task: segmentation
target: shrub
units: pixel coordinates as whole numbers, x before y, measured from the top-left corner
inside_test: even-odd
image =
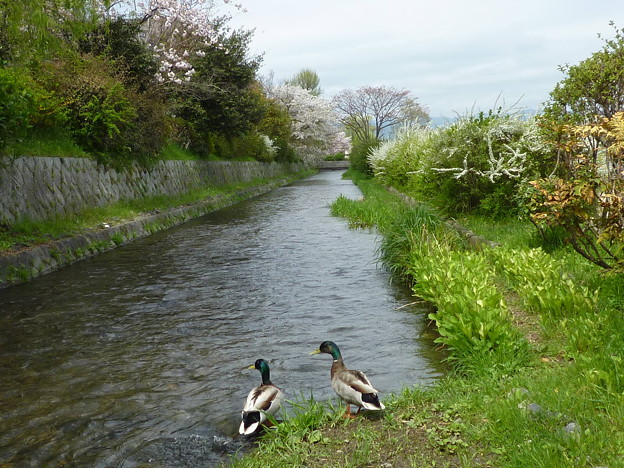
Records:
[[[12,69],[0,68],[0,150],[10,141],[17,139],[25,135],[30,125],[30,118],[35,112],[35,104],[33,94],[16,71]]]
[[[342,152],[327,156],[323,159],[326,161],[344,161],[346,158],[344,153]]]
[[[350,158],[350,167],[357,171],[369,176],[373,176],[373,170],[369,162],[369,155],[372,150],[378,147],[380,141],[374,140],[368,140],[366,141],[361,141],[354,144]]]
[[[425,128],[407,126],[400,129],[396,136],[393,140],[384,142],[369,152],[368,158],[376,178],[386,185],[392,186],[404,192],[409,192],[410,181],[417,172],[423,170],[423,162],[427,157],[431,140],[435,132],[429,129]]]
[[[270,162],[274,160],[276,150],[271,139],[265,135],[259,134],[255,132],[250,132],[244,135],[230,139],[230,144],[233,158],[242,159],[240,158],[247,159],[252,158],[259,161],[266,162]]]
[[[274,147],[278,150],[275,155],[275,160],[284,162],[296,160],[296,155],[290,144],[291,132],[291,119],[287,110],[281,106],[276,101],[269,99],[263,99],[263,116],[256,126],[257,131],[268,136],[273,142]]]
[[[51,129],[63,130],[66,117],[62,109],[62,103],[59,97],[53,93],[47,91],[32,79],[27,71],[16,68],[0,68],[0,149],[6,146],[10,141],[18,141],[28,136],[32,129]]]
[[[520,184],[529,176],[540,172],[539,156],[544,149],[535,121],[518,115],[505,114],[501,110],[497,112],[481,113],[462,117],[447,127],[432,130],[407,128],[401,130],[395,139],[385,143],[370,153],[370,161],[374,169],[375,176],[385,184],[394,186],[403,191],[431,199],[439,206],[452,215],[465,212],[477,211],[487,215],[500,216],[518,212],[520,200],[515,195]]]
[[[519,210],[518,200],[513,195],[518,191],[517,187],[527,177],[539,170],[535,164],[544,148],[535,123],[532,119],[527,120],[518,115],[505,114],[501,110],[497,112],[481,113],[476,116],[465,116],[438,133],[434,141],[434,147],[430,152],[431,158],[425,164],[427,168],[421,180],[425,192],[438,198],[448,211],[453,214],[478,210],[482,213],[490,215],[509,214]]]
[[[103,157],[116,156],[124,159],[130,155],[130,142],[125,138],[127,130],[131,129],[137,117],[136,109],[129,100],[121,83],[111,83],[110,86],[106,86],[99,89],[93,88],[88,92],[84,88],[73,103],[72,124],[77,140],[82,146]]]
[[[105,57],[95,57],[84,55],[64,58],[47,64],[40,69],[41,80],[48,89],[65,99],[64,103],[70,129],[75,140],[81,147],[95,155],[99,161],[107,164],[124,165],[133,160],[148,162],[156,158],[162,149],[169,134],[170,123],[166,116],[163,104],[157,95],[146,93],[140,93],[124,84],[121,76],[117,74],[115,64]]]
[[[98,56],[106,56],[115,62],[124,80],[129,84],[137,86],[140,92],[146,92],[155,80],[155,76],[158,69],[158,63],[154,53],[145,42],[140,39],[141,35],[142,22],[137,19],[130,19],[119,17],[107,21],[103,21],[85,35],[79,42],[79,48],[82,53]]]

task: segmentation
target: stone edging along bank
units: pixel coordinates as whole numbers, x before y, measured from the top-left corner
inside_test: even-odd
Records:
[[[481,250],[485,247],[496,247],[500,245],[482,236],[476,234],[460,224],[456,220],[449,219],[445,221],[449,226],[459,232],[464,237],[471,248],[475,250]],[[418,202],[409,196],[399,191],[393,187],[388,187],[387,190],[401,198],[406,204],[413,206],[417,204]]]
[[[104,225],[79,235],[52,241],[45,244],[32,246],[21,251],[0,253],[0,289],[16,284],[27,282],[37,277],[57,270],[63,267],[94,256],[168,228],[172,227],[219,209],[262,194],[291,182],[293,177],[274,180],[263,186],[248,188],[235,193],[215,196],[193,204],[170,209],[162,212],[146,214],[135,219],[111,226]]]

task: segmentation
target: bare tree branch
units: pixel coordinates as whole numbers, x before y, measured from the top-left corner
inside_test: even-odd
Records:
[[[356,138],[363,141],[375,139],[379,140],[388,129],[407,122],[423,125],[430,120],[427,111],[410,96],[410,91],[404,89],[400,90],[390,87],[381,86],[377,87],[366,86],[355,90],[345,90],[337,94],[333,100],[333,105],[341,116],[341,121],[345,127],[351,131]]]

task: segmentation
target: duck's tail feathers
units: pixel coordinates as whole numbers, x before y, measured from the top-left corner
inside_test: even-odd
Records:
[[[364,409],[373,410],[382,410],[386,408],[381,401],[376,393],[369,393],[367,394],[362,394],[362,401]]]
[[[255,432],[260,424],[261,420],[261,413],[258,411],[252,411],[254,412],[242,413],[242,420],[239,429],[239,434],[244,435],[249,435]]]

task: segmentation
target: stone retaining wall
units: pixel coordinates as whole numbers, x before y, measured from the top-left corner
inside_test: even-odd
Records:
[[[196,203],[156,213],[147,214],[136,219],[125,221],[112,225],[104,224],[78,235],[63,238],[40,245],[0,253],[0,289],[21,283],[27,282],[40,276],[57,270],[63,267],[150,235],[155,232],[175,226],[218,209],[267,192],[292,181],[296,176],[282,179],[275,179],[264,185],[244,189],[238,192],[209,198]]]
[[[16,159],[0,158],[0,224],[11,224],[21,219],[41,220],[56,214],[63,215],[72,214],[89,207],[101,206],[125,199],[132,199],[160,195],[177,195],[212,185],[224,185],[241,182],[247,182],[258,178],[269,179],[302,171],[305,167],[301,164],[215,161],[162,161],[150,169],[135,165],[122,172],[106,168],[89,159],[40,157],[24,157]]]
[[[133,220],[104,224],[81,234],[22,249],[17,247],[0,253],[0,288],[29,281],[39,276],[151,234],[245,199],[264,193],[298,178],[308,167],[303,164],[291,164],[248,162],[164,161],[149,170],[136,165],[124,171],[109,170],[87,158],[0,158],[0,224],[10,225],[20,219],[41,220],[55,215],[72,214],[89,207],[101,206],[121,200],[160,195],[179,195],[201,188],[251,181],[255,179],[267,179],[267,183],[228,194],[209,198],[202,201],[162,212],[150,213]]]

